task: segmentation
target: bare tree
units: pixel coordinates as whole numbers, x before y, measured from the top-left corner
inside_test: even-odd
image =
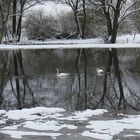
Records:
[[[140,32],[140,11],[136,9],[139,9],[140,7],[140,1],[138,1],[132,6],[134,7],[132,7],[135,12],[131,15],[133,16],[130,16],[130,18],[132,22],[136,28],[139,34]]]
[[[12,7],[12,12],[13,10],[12,17],[12,36],[14,40],[14,44],[15,43],[20,41],[22,25],[22,20],[24,11],[28,9],[33,6],[39,2],[43,2],[38,0],[33,1],[29,0],[24,0],[16,1],[18,0],[13,0]],[[27,87],[28,88],[30,93],[32,94],[33,100],[33,107],[35,104],[34,97],[32,92],[25,78],[25,75],[23,65],[22,58],[22,54],[21,50],[17,51],[13,51],[13,57],[14,71],[16,87],[16,95],[18,104],[18,108],[21,109],[22,109],[24,101],[21,101],[21,88],[20,81],[19,76],[20,78],[20,72],[19,74],[20,70],[22,75],[23,81],[24,93],[24,97],[25,99],[26,91],[25,87]]]
[[[81,6],[80,5],[80,0],[65,0],[63,1],[59,1],[62,3],[66,4],[70,6],[73,12],[74,16],[75,23],[76,25],[76,31],[77,35],[80,35],[80,37],[82,33],[79,19],[79,10]]]
[[[0,3],[0,44],[4,35],[4,33],[6,30],[6,23],[8,19],[10,11],[11,5],[11,0],[1,0]]]
[[[127,17],[136,11],[140,10],[139,9],[131,10],[132,6],[138,1],[134,0],[136,1],[129,3],[131,4],[127,4],[128,0],[115,0],[117,1],[109,0],[101,0],[99,1],[94,1],[94,4],[98,4],[102,9],[104,13],[104,15],[106,19],[106,24],[108,33],[107,34],[107,38],[106,43],[116,43],[116,39],[118,31],[118,27],[121,21],[122,21]],[[118,57],[117,49],[115,48],[110,48],[108,51],[108,63],[106,67],[106,73],[104,79],[104,83],[103,94],[100,101],[98,102],[100,103],[96,105],[98,105],[103,102],[106,96],[107,90],[107,81],[109,74],[110,76],[112,66],[114,66],[115,74],[117,78],[119,89],[120,95],[119,99],[118,108],[119,110],[122,106],[122,103],[125,102],[126,102],[124,94],[123,87],[120,70],[119,64]]]

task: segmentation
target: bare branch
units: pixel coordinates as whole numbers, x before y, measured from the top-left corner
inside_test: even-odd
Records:
[[[140,8],[138,8],[138,9],[131,11],[124,16],[119,19],[119,23],[120,22],[123,20],[127,17],[136,12],[140,11]]]
[[[132,6],[136,3],[136,0],[128,6],[125,10],[124,12],[120,17],[121,20],[126,14],[129,9],[133,7]]]

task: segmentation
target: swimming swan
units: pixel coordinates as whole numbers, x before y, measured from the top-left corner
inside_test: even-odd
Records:
[[[65,77],[69,76],[69,73],[59,73],[59,69],[57,67],[56,71],[57,69],[57,76],[60,77]]]
[[[103,75],[104,71],[101,69],[98,68],[96,69],[97,75]]]

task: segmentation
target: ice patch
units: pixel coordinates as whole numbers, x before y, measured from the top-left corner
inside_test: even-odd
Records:
[[[0,115],[2,115],[6,114],[6,111],[4,110],[0,110]]]
[[[7,126],[1,129],[6,130],[17,130],[18,127],[22,125],[13,125],[11,126]]]
[[[86,136],[93,137],[99,139],[106,140],[110,140],[114,137],[113,136],[118,134],[124,130],[125,129],[135,129],[140,130],[140,118],[123,118],[125,119],[117,120],[113,120],[97,121],[90,121],[89,124],[91,125],[87,125],[86,128],[91,129],[91,131],[84,131],[82,134],[82,136]],[[105,136],[104,137],[104,138],[101,137]]]
[[[7,123],[3,120],[0,120],[0,124],[5,124]]]
[[[111,136],[107,134],[101,133],[103,134],[99,133],[93,133],[89,131],[84,131],[82,134],[82,136],[96,138],[97,139],[108,140],[112,140],[112,136]]]
[[[128,134],[130,135],[124,135],[124,137],[135,137],[137,135]]]
[[[68,124],[65,124],[61,125],[56,121],[49,121],[42,123],[44,122],[38,122],[28,121],[24,123],[23,127],[35,130],[48,131],[48,130],[53,131],[59,131],[64,128],[71,129],[77,129],[77,126],[72,125]]]
[[[66,117],[65,118],[63,117],[58,119],[63,120],[82,120],[80,121],[84,120],[83,121],[88,119],[88,118],[93,116],[96,115],[101,115],[108,112],[107,110],[102,109],[92,110],[88,109],[84,111],[80,111],[74,112],[72,116]]]
[[[0,131],[2,133],[10,135],[12,139],[13,138],[20,139],[24,136],[48,136],[54,138],[52,139],[56,139],[56,137],[63,135],[60,133],[49,133],[37,132],[33,132],[19,131],[14,131],[6,130],[4,131]]]
[[[79,117],[90,117],[94,115],[101,115],[108,112],[107,110],[103,109],[99,109],[93,110],[87,109],[87,110],[80,112],[75,112],[74,114]]]
[[[51,114],[54,118],[54,116],[59,114],[60,112],[64,112],[65,110],[61,108],[49,108],[41,107],[37,107],[35,108],[30,109],[14,110],[9,111],[4,115],[7,117],[9,118],[7,119],[16,120],[24,119],[27,120],[35,120],[35,119],[47,117],[48,114],[48,118]]]

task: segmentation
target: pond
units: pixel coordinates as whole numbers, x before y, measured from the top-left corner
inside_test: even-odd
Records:
[[[20,86],[21,102],[23,99],[25,100],[24,107],[30,107],[33,97],[37,106],[61,107],[71,111],[76,109],[81,110],[88,108],[94,109],[101,99],[103,95],[105,85],[104,81],[106,73],[105,71],[107,62],[106,61],[106,49],[87,49],[87,62],[88,62],[85,73],[84,65],[85,61],[82,55],[80,60],[78,72],[75,65],[76,55],[77,50],[41,50],[23,51],[23,63],[25,72],[27,76],[26,79],[29,87],[24,98],[24,89],[23,82],[24,78],[20,77],[19,76]],[[139,55],[139,51],[135,51],[135,49],[121,49],[118,51],[119,57],[119,69],[121,77],[125,99],[130,103],[135,106],[139,106],[139,100],[140,96],[139,94],[140,88]],[[110,74],[108,76],[106,83],[107,90],[106,91],[106,96],[104,99],[104,104],[100,105],[99,107],[111,109],[118,105],[120,94],[118,83],[114,68],[112,65]],[[6,107],[10,106],[11,108],[16,107],[17,102],[16,90],[16,83],[15,79],[13,72],[14,71],[12,61],[11,64],[11,80],[7,77],[6,87],[5,85],[3,96],[4,94],[4,106]],[[55,69],[59,68],[61,72],[69,73],[69,75],[60,77],[57,74]],[[103,73],[99,74],[96,68],[103,71]],[[12,82],[13,89],[10,87]]]

